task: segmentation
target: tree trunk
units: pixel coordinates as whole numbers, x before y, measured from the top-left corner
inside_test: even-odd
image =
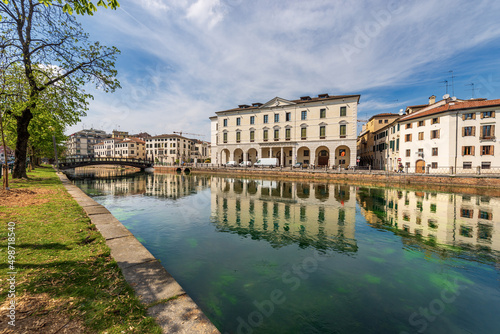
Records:
[[[28,125],[33,117],[31,110],[27,109],[23,111],[22,115],[16,118],[17,122],[17,138],[15,150],[15,157],[14,168],[12,178],[27,178],[26,167],[27,148],[29,137]]]

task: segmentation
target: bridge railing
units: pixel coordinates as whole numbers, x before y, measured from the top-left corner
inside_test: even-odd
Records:
[[[131,158],[109,157],[88,157],[84,158],[67,158],[59,160],[59,164],[62,165],[82,163],[101,162],[109,162],[110,164],[115,163],[126,163],[149,164],[153,164],[154,162],[150,160],[144,159]]]

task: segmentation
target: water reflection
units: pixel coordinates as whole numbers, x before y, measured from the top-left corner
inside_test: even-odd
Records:
[[[116,169],[82,169],[69,176],[78,185],[92,194],[123,196],[131,194],[176,199],[195,194],[210,187],[210,194],[211,220],[220,232],[234,233],[257,240],[265,240],[277,248],[296,243],[302,248],[313,247],[319,250],[333,250],[350,253],[357,251],[356,233],[356,204],[360,206],[361,213],[372,227],[388,229],[399,232],[403,236],[413,236],[429,245],[443,244],[481,252],[500,252],[500,228],[493,218],[500,217],[500,199],[496,197],[361,187],[349,185],[228,178],[203,175],[157,174],[138,173]]]
[[[362,208],[363,215],[372,226],[393,228],[406,234],[422,238],[429,244],[444,244],[480,252],[500,252],[500,226],[495,222],[494,217],[500,217],[500,198],[493,197],[470,195],[389,189],[360,188],[357,193],[357,198]]]
[[[268,241],[272,246],[277,248],[292,244],[298,244],[300,248],[313,247],[319,250],[334,250],[344,252],[354,252],[358,250],[355,238],[355,215],[356,209],[355,196],[355,187],[324,184],[315,184],[260,180],[245,180],[226,178],[214,178],[211,183],[212,211],[212,220],[219,231],[235,233],[255,239]]]

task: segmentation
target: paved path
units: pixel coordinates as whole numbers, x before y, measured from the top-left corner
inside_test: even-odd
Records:
[[[191,333],[213,334],[220,333],[216,328],[175,280],[140,242],[134,237],[130,231],[126,228],[104,207],[96,202],[76,186],[71,183],[64,174],[58,173],[60,179],[68,192],[84,210],[105,239],[111,250],[111,254],[118,264],[126,280],[132,287],[143,304],[148,305],[148,314],[156,319],[157,323],[162,327],[164,333],[193,334]]]

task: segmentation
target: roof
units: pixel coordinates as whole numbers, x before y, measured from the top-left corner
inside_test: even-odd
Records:
[[[325,97],[312,97],[306,100],[302,99],[292,100],[288,100],[295,104],[307,104],[322,101],[334,100],[357,97],[359,101],[360,96],[359,94],[353,95],[348,95],[330,96],[327,94],[319,94]],[[241,105],[237,108],[221,111],[216,112],[216,114],[220,113],[231,112],[246,110],[255,110],[263,108],[259,103],[253,103],[253,106]]]
[[[369,119],[369,121],[374,118],[380,117],[395,116],[399,116],[399,114],[395,113],[382,113],[374,115]]]
[[[147,138],[147,139],[151,139],[168,138],[179,138],[187,140],[192,140],[186,137],[175,134],[160,134],[162,135],[158,135]]]
[[[125,137],[125,138],[118,142],[119,143],[123,143],[129,141],[133,141],[139,144],[145,144],[145,141],[142,140],[138,138],[130,137]]]
[[[403,117],[399,120],[403,122],[405,121],[428,116],[444,112],[451,111],[470,110],[468,109],[484,108],[496,106],[500,106],[500,98],[495,100],[471,100],[462,102],[450,101],[444,105],[439,107],[423,111],[424,112],[417,112]]]

